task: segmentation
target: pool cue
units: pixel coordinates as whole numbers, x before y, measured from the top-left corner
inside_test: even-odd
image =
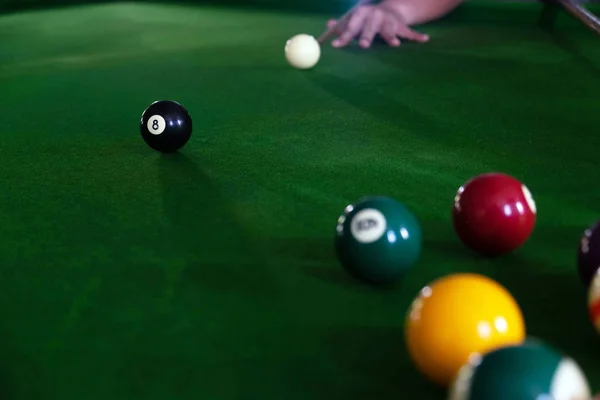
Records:
[[[370,0],[359,0],[356,4],[341,17],[339,18],[337,23],[333,26],[325,31],[318,39],[318,44],[322,44],[335,34],[338,24],[344,23],[348,20],[355,10],[361,6],[366,5],[372,1]]]
[[[593,14],[589,11],[577,0],[556,0],[559,4],[567,10],[573,16],[581,21],[589,28],[598,34],[600,34],[600,19]]]

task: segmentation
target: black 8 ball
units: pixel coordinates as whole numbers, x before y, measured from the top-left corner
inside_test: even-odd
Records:
[[[147,144],[153,149],[160,152],[173,152],[182,148],[190,139],[192,132],[192,120],[186,109],[180,104],[174,101],[164,100],[153,102],[142,114],[140,128],[142,137]]]
[[[586,229],[580,239],[578,255],[578,270],[581,281],[588,287],[600,269],[600,221],[598,221]]]

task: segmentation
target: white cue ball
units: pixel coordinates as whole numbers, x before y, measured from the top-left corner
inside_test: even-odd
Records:
[[[285,55],[289,64],[294,67],[300,69],[309,69],[315,66],[320,59],[321,51],[320,45],[316,39],[312,36],[307,34],[298,34],[287,41],[285,47]]]

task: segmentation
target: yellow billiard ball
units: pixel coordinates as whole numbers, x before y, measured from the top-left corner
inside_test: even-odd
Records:
[[[591,281],[590,286],[588,290],[588,310],[590,319],[593,326],[596,332],[600,333],[600,269],[594,276]]]
[[[460,273],[441,278],[424,287],[415,298],[408,311],[405,323],[405,338],[409,354],[418,370],[433,382],[446,387],[450,384],[462,366],[469,361],[472,356],[483,355],[490,351],[509,345],[517,345],[524,342],[526,335],[525,323],[521,309],[509,291],[492,279],[478,274]]]

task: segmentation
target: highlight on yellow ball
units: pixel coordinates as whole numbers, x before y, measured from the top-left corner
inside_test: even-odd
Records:
[[[443,277],[422,288],[412,303],[407,313],[405,324],[405,339],[409,354],[418,370],[433,382],[445,387],[449,386],[461,367],[469,361],[470,357],[482,355],[490,351],[509,345],[520,345],[527,337],[523,314],[517,302],[508,290],[494,280],[479,274],[459,273]]]

